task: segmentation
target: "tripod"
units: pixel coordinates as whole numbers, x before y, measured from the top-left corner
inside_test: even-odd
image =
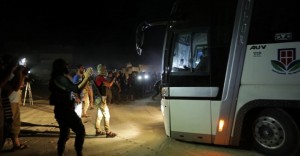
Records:
[[[25,95],[24,93],[23,107],[25,105],[26,99],[27,93],[29,97],[29,102],[32,106],[33,104],[32,92],[31,89],[30,82],[26,82]]]

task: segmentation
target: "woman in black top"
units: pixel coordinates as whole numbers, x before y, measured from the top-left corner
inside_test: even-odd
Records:
[[[74,104],[75,100],[80,100],[80,95],[72,99],[71,92],[76,93],[79,95],[81,91],[85,85],[88,81],[87,81],[89,77],[92,73],[92,69],[90,68],[84,73],[85,79],[80,83],[76,85],[71,81],[71,77],[69,76],[69,72],[68,65],[65,60],[61,59],[56,59],[53,63],[51,76],[49,84],[49,89],[51,93],[50,98],[50,104],[55,106],[54,111],[55,117],[59,125],[60,133],[59,139],[57,145],[57,151],[59,156],[63,155],[66,143],[70,136],[70,128],[74,131],[76,135],[75,142],[75,149],[78,156],[82,156],[82,150],[84,141],[85,133],[85,128],[81,120],[76,113],[74,109]]]

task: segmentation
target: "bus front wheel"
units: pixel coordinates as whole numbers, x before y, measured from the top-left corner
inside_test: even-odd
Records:
[[[252,131],[253,133],[254,147],[256,151],[269,155],[279,156],[280,155],[292,155],[298,150],[299,144],[299,132],[298,127],[293,118],[288,114],[284,111],[280,109],[265,109],[259,114],[254,122]]]

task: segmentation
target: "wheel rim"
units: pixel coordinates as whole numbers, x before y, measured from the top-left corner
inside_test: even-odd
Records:
[[[271,117],[266,117],[264,116],[257,119],[254,129],[254,137],[257,143],[258,143],[262,146],[269,149],[276,149],[280,147],[284,144],[285,140],[285,132],[283,126],[275,119]]]

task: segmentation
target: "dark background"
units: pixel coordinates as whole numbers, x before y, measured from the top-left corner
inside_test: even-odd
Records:
[[[72,53],[74,63],[80,63],[94,66],[100,63],[105,64],[111,68],[119,68],[125,66],[130,61],[133,65],[142,64],[149,64],[160,65],[164,34],[164,27],[152,28],[146,32],[144,50],[142,56],[137,55],[135,48],[135,32],[136,28],[140,22],[151,19],[158,19],[167,17],[170,12],[172,6],[173,0],[138,0],[92,1],[49,1],[45,0],[37,1],[17,1],[5,0],[0,2],[1,16],[1,23],[2,27],[0,32],[1,40],[1,53],[12,53],[21,54],[25,56],[32,56],[44,53]]]

